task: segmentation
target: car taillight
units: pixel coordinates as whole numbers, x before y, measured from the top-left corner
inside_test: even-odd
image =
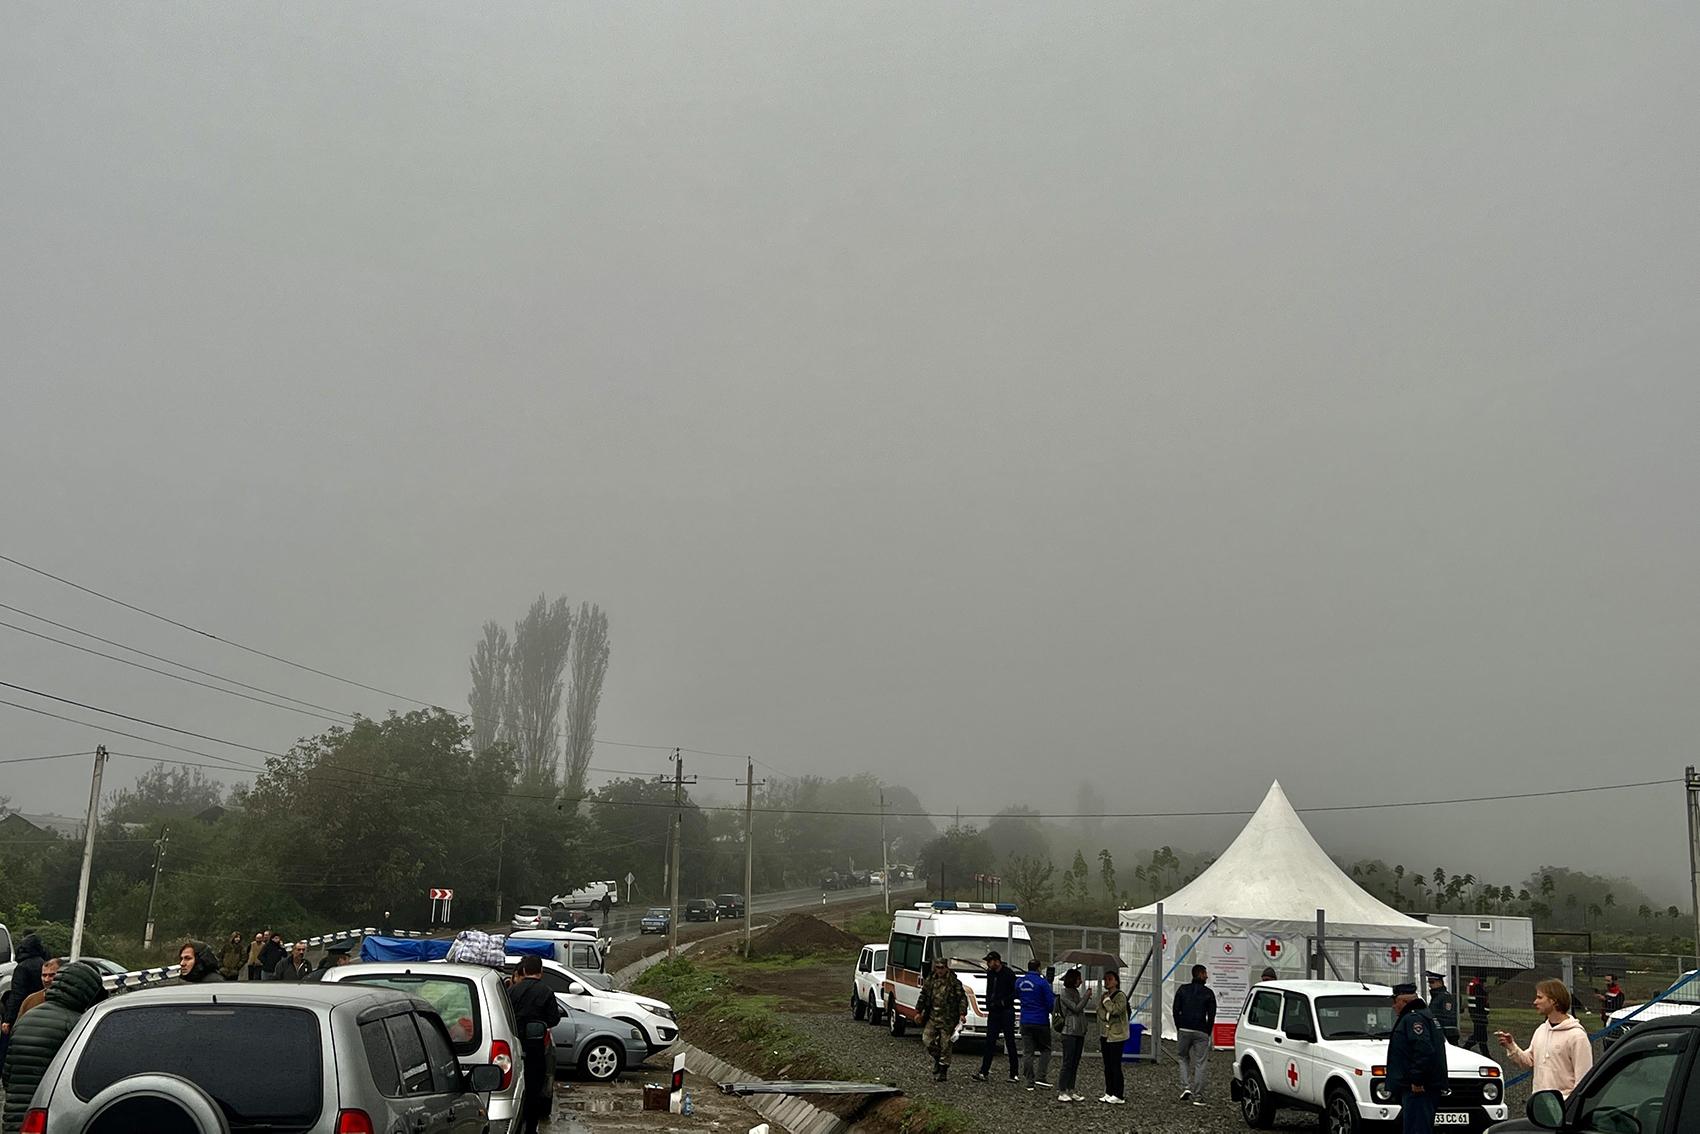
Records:
[[[370,1117],[365,1111],[356,1109],[344,1109],[339,1112],[336,1127],[336,1134],[375,1134],[375,1128]]]
[[[501,1069],[503,1076],[500,1089],[505,1091],[511,1086],[513,1061],[511,1047],[506,1041],[499,1039],[493,1039],[491,1047],[491,1063]]]
[[[47,1111],[42,1108],[33,1108],[26,1111],[21,1126],[21,1134],[46,1134],[47,1126]]]

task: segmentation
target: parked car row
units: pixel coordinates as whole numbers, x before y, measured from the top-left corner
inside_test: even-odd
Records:
[[[521,1129],[525,1066],[504,975],[518,967],[519,957],[509,956],[503,969],[442,961],[368,962],[326,969],[317,983],[247,982],[162,987],[112,996],[83,1015],[47,1070],[22,1127],[31,1134],[111,1134],[148,1129],[211,1134],[260,1129],[332,1134],[404,1130],[411,1134],[512,1134]],[[663,1001],[613,989],[604,975],[544,958],[542,981],[556,996],[563,1018],[551,1031],[551,1070],[604,1082],[672,1045],[679,1037],[676,1015]]]

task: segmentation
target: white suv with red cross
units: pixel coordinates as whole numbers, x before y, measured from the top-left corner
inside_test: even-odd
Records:
[[[1386,1076],[1388,1040],[1395,1020],[1391,987],[1338,981],[1280,980],[1253,985],[1236,1029],[1232,1096],[1248,1126],[1260,1129],[1271,1126],[1277,1110],[1288,1109],[1319,1113],[1326,1134],[1356,1134],[1368,1125],[1398,1122],[1401,1108],[1388,1090]],[[1507,1117],[1502,1070],[1495,1061],[1448,1044],[1448,1081],[1437,1104],[1436,1128],[1478,1131]]]

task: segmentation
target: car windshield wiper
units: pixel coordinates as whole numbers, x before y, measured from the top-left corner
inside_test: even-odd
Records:
[[[1373,1032],[1357,1030],[1342,1030],[1329,1033],[1325,1038],[1332,1039],[1359,1039],[1368,1038],[1375,1039],[1388,1037],[1392,1033],[1382,1032]]]

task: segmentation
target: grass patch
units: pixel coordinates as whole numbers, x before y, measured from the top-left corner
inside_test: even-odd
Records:
[[[842,1079],[852,1077],[828,1052],[784,1023],[778,1010],[778,997],[745,993],[724,970],[699,965],[686,958],[677,958],[648,969],[634,984],[635,991],[667,1001],[679,1016],[681,1028],[688,1041],[713,1052],[737,1066],[767,1078],[813,1078]]]
[[[844,931],[860,938],[866,943],[888,940],[893,918],[881,909],[863,910],[843,922]]]

